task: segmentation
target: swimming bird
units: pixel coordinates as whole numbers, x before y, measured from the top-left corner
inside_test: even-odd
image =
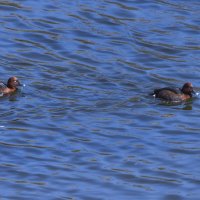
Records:
[[[186,83],[185,83],[181,89],[179,88],[174,88],[168,87],[157,89],[155,89],[153,95],[154,97],[162,99],[168,101],[184,101],[190,99],[195,93],[193,89],[193,87],[192,83],[188,82]]]
[[[5,84],[2,82],[0,82],[0,93],[4,95],[5,94],[9,94],[15,92],[21,84],[20,83],[17,77],[13,76],[15,77],[10,77],[7,82],[7,84]]]

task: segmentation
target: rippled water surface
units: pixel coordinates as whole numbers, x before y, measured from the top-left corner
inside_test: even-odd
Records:
[[[11,76],[16,75],[26,85],[18,94],[0,98],[0,199],[18,200],[27,199],[41,200],[48,199],[99,200],[103,199],[110,200],[154,199],[169,200],[199,200],[200,192],[200,126],[199,122],[200,110],[200,100],[197,96],[190,101],[177,105],[163,104],[149,95],[154,88],[168,86],[181,86],[188,81],[192,82],[196,90],[200,91],[200,12],[200,0],[155,0],[151,1],[107,0],[77,0],[73,1],[65,0],[6,0],[0,2],[0,64],[1,80],[5,81]]]

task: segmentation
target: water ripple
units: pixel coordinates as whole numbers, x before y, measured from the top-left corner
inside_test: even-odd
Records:
[[[4,199],[78,199],[154,199],[173,200],[182,199],[195,200],[199,199],[199,143],[198,134],[200,129],[197,122],[199,117],[199,100],[198,95],[190,101],[180,104],[167,104],[156,100],[149,95],[156,87],[174,86],[181,87],[185,82],[189,81],[193,83],[195,90],[199,91],[199,11],[200,5],[198,0],[176,2],[169,0],[141,1],[136,0],[132,1],[107,0],[95,1],[67,1],[62,0],[32,1],[16,1],[11,0],[0,2],[1,46],[0,62],[1,66],[1,81],[7,82],[8,77],[15,75],[27,86],[13,95],[1,97],[0,118],[0,147],[1,151],[0,172],[0,178],[1,186],[0,197]]]

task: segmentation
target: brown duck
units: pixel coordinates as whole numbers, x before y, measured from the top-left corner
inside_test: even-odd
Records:
[[[0,82],[0,93],[4,95],[4,94],[8,94],[12,93],[16,91],[20,85],[20,83],[18,79],[16,78],[18,77],[10,77],[7,82],[7,84],[5,84],[2,82]]]
[[[168,101],[184,101],[189,99],[192,98],[193,94],[195,94],[194,90],[193,89],[192,83],[186,82],[181,89],[175,88],[166,87],[164,88],[159,89],[155,89],[153,95],[154,97],[162,99]]]

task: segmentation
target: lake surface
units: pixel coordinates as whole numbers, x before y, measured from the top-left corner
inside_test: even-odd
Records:
[[[0,199],[19,200],[27,199],[42,200],[46,199],[51,200],[145,200],[199,200],[200,192],[200,126],[199,122],[200,112],[200,100],[198,96],[190,101],[176,105],[164,104],[148,95],[155,87],[174,86],[180,87],[186,82],[192,82],[196,90],[200,92],[200,0],[155,0],[151,1],[125,0],[97,0],[93,1],[85,0],[68,1],[64,0],[6,0],[0,2],[0,69],[2,81],[7,81],[8,77],[15,75],[26,85],[21,91],[11,96],[0,98]]]

